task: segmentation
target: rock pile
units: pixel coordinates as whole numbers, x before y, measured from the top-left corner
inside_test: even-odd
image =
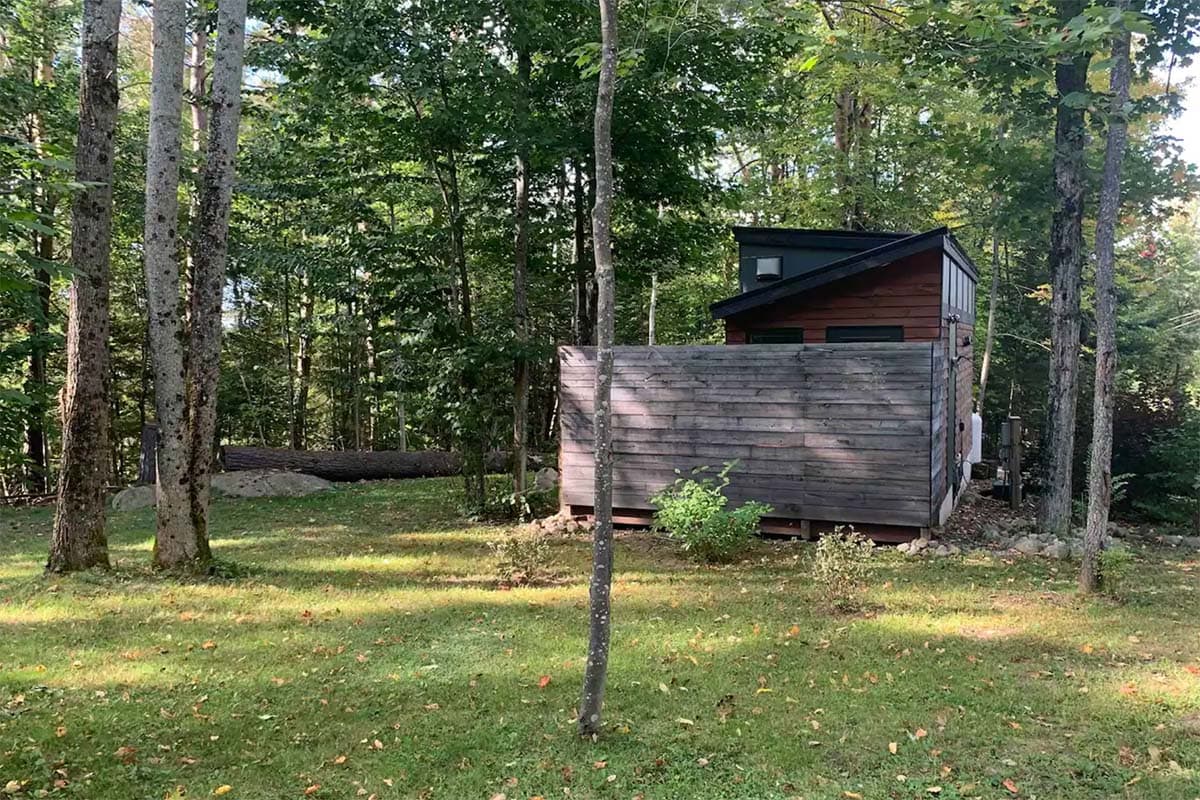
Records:
[[[962,552],[960,546],[929,539],[916,539],[909,542],[902,543],[897,546],[897,551],[912,556],[923,556],[945,557],[958,555]]]
[[[593,521],[584,519],[577,519],[568,515],[558,514],[533,521],[530,526],[534,532],[552,536],[565,536],[585,534],[590,534],[595,526]]]

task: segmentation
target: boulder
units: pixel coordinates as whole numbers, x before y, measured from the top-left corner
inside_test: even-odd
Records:
[[[1071,546],[1065,542],[1058,540],[1044,548],[1041,554],[1046,557],[1058,560],[1064,560],[1070,557],[1071,551]]]
[[[212,487],[214,494],[230,497],[300,497],[335,488],[331,482],[315,476],[293,472],[266,470],[248,470],[244,471],[220,473],[213,476]]]
[[[1039,538],[1034,536],[1024,536],[1017,540],[1013,545],[1013,549],[1025,555],[1032,555],[1037,554],[1043,549],[1043,545]]]
[[[1200,536],[1190,536],[1184,538],[1183,546],[1193,549],[1200,550]]]
[[[896,548],[897,552],[904,554],[908,554],[910,551],[910,542],[903,542],[898,544]]]
[[[155,503],[155,487],[151,485],[129,487],[118,492],[112,499],[111,504],[113,509],[119,511],[126,511],[152,507]]]
[[[536,472],[534,480],[534,487],[537,492],[554,490],[558,485],[559,481],[559,474],[557,470],[552,467],[544,467]]]
[[[1184,537],[1177,535],[1166,535],[1162,537],[1164,543],[1172,547],[1178,547],[1183,543]]]

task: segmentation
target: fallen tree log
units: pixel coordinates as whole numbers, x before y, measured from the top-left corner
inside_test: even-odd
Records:
[[[460,454],[443,451],[305,451],[280,448],[241,446],[222,447],[221,458],[225,471],[237,471],[259,469],[278,469],[313,475],[332,481],[349,481],[451,476],[461,474],[462,460]],[[485,469],[489,472],[504,472],[507,468],[508,453],[496,451],[486,455]]]

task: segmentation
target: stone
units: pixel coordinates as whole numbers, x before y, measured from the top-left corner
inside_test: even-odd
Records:
[[[990,525],[984,528],[982,533],[985,540],[990,541],[998,541],[1001,537],[998,526]]]
[[[214,494],[229,497],[251,498],[256,497],[302,497],[318,492],[332,490],[335,486],[330,482],[318,477],[294,472],[267,470],[247,470],[214,474],[212,480],[212,489]]]
[[[559,485],[559,473],[554,467],[545,467],[535,472],[534,483],[534,489],[540,492],[553,490]]]
[[[1071,551],[1071,546],[1065,542],[1060,540],[1044,548],[1041,554],[1046,557],[1058,560],[1064,560],[1070,557]]]
[[[950,550],[948,546],[943,544],[937,547],[932,553],[937,557],[945,557],[950,555]]]
[[[1013,544],[1013,548],[1020,553],[1027,555],[1033,555],[1039,553],[1043,546],[1040,540],[1034,536],[1024,536],[1019,539]]]
[[[1163,542],[1168,545],[1174,547],[1180,546],[1183,542],[1184,537],[1177,535],[1166,535],[1162,537]]]
[[[1191,536],[1187,537],[1184,537],[1184,546],[1193,549],[1200,550],[1200,536]]]
[[[1082,559],[1084,550],[1082,542],[1072,542],[1069,546],[1069,556],[1071,559],[1078,560]]]
[[[155,487],[151,485],[129,487],[120,491],[112,498],[111,505],[115,511],[127,511],[151,507],[155,505]]]
[[[908,554],[910,551],[910,542],[903,542],[898,544],[896,548],[897,552],[904,554]]]

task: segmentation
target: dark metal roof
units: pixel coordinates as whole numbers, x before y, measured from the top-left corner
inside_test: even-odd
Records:
[[[937,247],[944,247],[947,239],[954,240],[945,226],[921,234],[859,234],[855,232],[827,231],[802,231],[779,229],[785,236],[792,233],[802,236],[817,235],[835,237],[841,234],[884,237],[891,239],[883,244],[851,255],[807,273],[782,280],[767,286],[712,304],[710,310],[714,318],[719,319],[742,313],[815,288],[879,267],[885,266],[905,257]],[[773,229],[739,229],[745,230],[767,231]],[[811,239],[804,242],[811,247]],[[967,266],[974,271],[968,259]]]

